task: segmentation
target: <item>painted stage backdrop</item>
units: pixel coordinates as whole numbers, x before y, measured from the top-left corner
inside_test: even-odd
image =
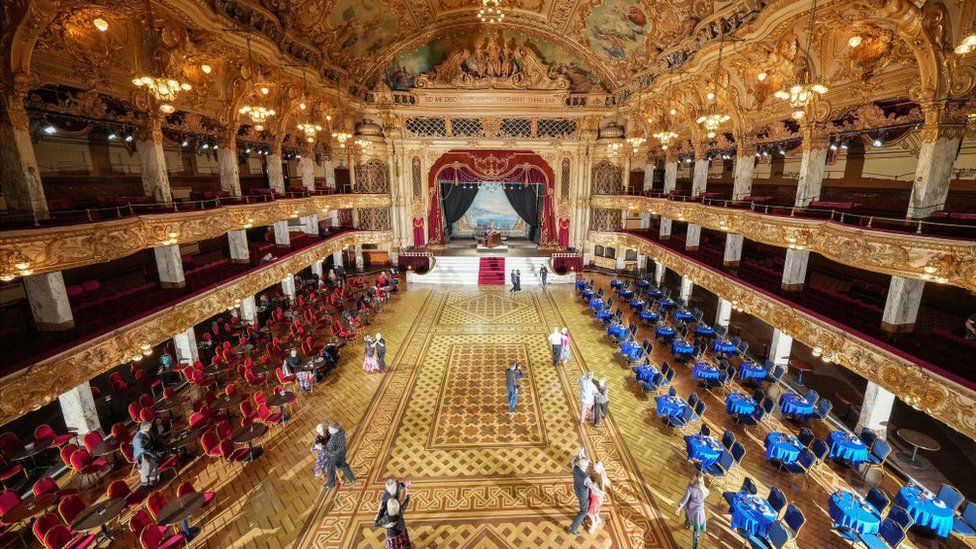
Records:
[[[462,217],[452,228],[452,234],[456,237],[480,237],[493,219],[495,228],[504,236],[528,237],[528,226],[517,214],[502,190],[489,190],[482,186],[478,191],[470,207]]]

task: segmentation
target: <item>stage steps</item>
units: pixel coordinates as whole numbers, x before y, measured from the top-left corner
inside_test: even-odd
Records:
[[[506,276],[505,263],[505,258],[501,257],[480,257],[479,266],[478,285],[504,285]]]
[[[429,272],[422,274],[410,271],[407,274],[408,283],[456,284],[467,285],[475,285],[481,283],[481,260],[493,259],[503,263],[500,282],[495,282],[490,284],[508,284],[508,273],[513,269],[521,270],[521,280],[522,286],[538,286],[541,282],[539,274],[542,265],[547,264],[549,257],[516,257],[434,256],[434,266]],[[559,276],[550,271],[548,278],[548,284],[575,283],[575,274],[570,274]]]

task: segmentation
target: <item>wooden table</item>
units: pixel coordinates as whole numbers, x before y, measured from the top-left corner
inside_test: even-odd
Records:
[[[216,411],[225,410],[229,414],[232,408],[240,404],[243,400],[243,396],[239,393],[235,393],[230,395],[224,395],[214,400],[209,407]]]
[[[799,372],[797,380],[797,384],[801,386],[805,386],[803,378],[805,373],[808,373],[814,371],[813,366],[795,359],[789,361],[790,366]]]
[[[157,517],[157,523],[161,525],[167,526],[176,524],[188,519],[202,508],[205,503],[205,494],[202,492],[191,492],[168,502],[160,511]]]
[[[71,528],[76,531],[86,531],[96,528],[100,528],[104,536],[111,540],[112,538],[108,529],[107,524],[119,516],[127,506],[124,498],[109,498],[91,506],[79,514],[71,524]]]
[[[847,406],[847,409],[844,418],[849,420],[852,415],[854,406],[863,401],[863,394],[852,387],[844,387],[835,391],[834,395],[837,400]]]
[[[54,439],[49,438],[47,439],[37,439],[30,443],[7,454],[7,458],[12,461],[19,461],[27,459],[31,461],[33,468],[37,467],[35,456],[47,450],[52,446]]]
[[[930,451],[938,451],[942,449],[940,443],[930,436],[918,431],[907,428],[900,428],[895,432],[901,439],[913,447],[913,451],[911,455],[903,453],[899,454],[899,457],[913,467],[917,469],[921,467],[917,461],[917,453],[919,449]]]
[[[232,442],[240,444],[246,443],[248,447],[248,460],[251,461],[259,457],[261,452],[256,450],[253,446],[253,441],[267,433],[268,429],[267,425],[263,423],[251,423],[234,431],[231,436]]]
[[[5,515],[2,520],[3,524],[16,524],[30,519],[42,513],[57,501],[58,494],[54,492],[34,496],[30,499],[24,500]]]

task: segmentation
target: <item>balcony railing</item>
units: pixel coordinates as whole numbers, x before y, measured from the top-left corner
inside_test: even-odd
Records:
[[[712,204],[674,198],[602,195],[591,197],[591,206],[595,208],[624,210],[662,215],[673,220],[696,224],[709,229],[741,235],[748,239],[774,246],[812,251],[839,263],[866,270],[904,277],[950,284],[976,291],[976,227],[959,226],[971,230],[973,239],[927,236],[916,232],[902,232],[847,224],[839,220],[839,216],[852,216],[843,212],[803,209],[768,206],[749,205],[734,201],[716,201]],[[823,218],[808,217],[811,211],[824,214]],[[777,207],[784,212],[772,213]],[[886,222],[896,220],[884,218]]]

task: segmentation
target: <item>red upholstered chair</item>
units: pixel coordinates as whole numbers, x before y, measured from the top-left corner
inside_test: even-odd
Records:
[[[166,497],[162,492],[157,490],[151,493],[146,500],[146,509],[148,510],[154,521],[158,519],[159,512],[167,505],[168,501]]]
[[[254,393],[253,396],[255,403],[260,406],[266,404],[267,400],[267,396],[265,395],[264,391],[260,390]]]
[[[292,383],[296,381],[296,375],[285,375],[282,369],[278,368],[276,371],[276,375],[278,382],[283,384]]]
[[[230,438],[233,432],[233,429],[229,421],[219,421],[215,427],[215,431],[217,435],[221,440]]]
[[[86,293],[91,293],[100,290],[100,283],[96,280],[88,280],[81,283],[82,287]]]
[[[4,490],[0,495],[0,520],[21,503],[21,499],[17,492],[10,490]]]
[[[195,412],[190,416],[189,423],[191,427],[201,427],[206,426],[209,422],[209,418],[205,413],[201,412]]]
[[[118,441],[122,441],[131,437],[129,430],[127,426],[124,422],[118,422],[112,426],[111,433],[114,438]]]
[[[207,455],[213,457],[218,457],[222,456],[220,448],[221,441],[217,434],[211,430],[203,432],[200,443],[202,448]]]
[[[47,424],[42,424],[35,427],[34,435],[36,439],[53,439],[52,445],[59,448],[72,441],[76,436],[72,434],[67,434],[57,435],[53,429]]]
[[[15,484],[15,482],[22,473],[24,478],[28,478],[26,470],[21,464],[11,464],[6,461],[7,460],[0,455],[0,483],[2,483],[4,488],[8,487],[8,484]]]
[[[132,402],[128,407],[128,412],[132,421],[137,423],[140,422],[140,413],[142,408],[138,402]]]
[[[242,426],[245,421],[249,423],[254,421],[257,417],[257,413],[250,401],[245,400],[240,403],[240,411],[242,415]]]
[[[190,481],[185,481],[178,487],[177,492],[177,497],[181,497],[187,494],[198,492]],[[205,505],[211,502],[215,496],[214,492],[206,491],[208,492],[204,492],[204,503]]]
[[[104,459],[94,459],[92,455],[86,449],[79,449],[72,454],[70,459],[72,468],[82,477],[93,476],[98,474],[108,467],[108,462]]]
[[[145,490],[139,489],[132,491],[124,480],[116,480],[109,485],[106,491],[107,498],[121,498],[125,500],[128,508],[138,507],[148,494]]]
[[[65,523],[68,524],[72,523],[77,516],[86,509],[86,506],[78,495],[69,495],[63,498],[62,498],[58,505],[58,512]]]
[[[274,393],[275,395],[279,395],[285,392],[285,391],[284,387],[280,386],[276,386],[274,389]],[[297,395],[292,394],[290,398],[286,403],[286,404],[290,404],[296,400],[297,400]]]
[[[145,509],[138,509],[132,516],[128,522],[130,531],[138,535],[142,530],[148,526],[155,526],[164,530],[167,528],[165,527],[156,526],[155,522]]]
[[[236,384],[234,383],[229,383],[224,389],[224,393],[228,396],[232,396],[238,393]]]
[[[154,420],[156,416],[155,412],[150,408],[143,408],[139,414],[139,422],[150,422]]]
[[[41,544],[44,544],[45,535],[54,527],[62,524],[61,519],[56,514],[50,513],[46,513],[37,519],[34,523],[32,527],[35,536]]]
[[[166,549],[186,546],[186,540],[184,534],[180,533],[174,534],[167,536],[166,532],[167,528],[162,526],[150,525],[141,530],[139,534],[140,545],[144,549]]]
[[[33,486],[32,490],[35,496],[38,496],[51,493],[57,494],[58,498],[66,497],[66,496],[79,493],[74,489],[69,489],[61,490],[56,481],[52,478],[48,476],[44,476],[37,480]]]
[[[138,401],[142,408],[151,408],[154,403],[154,399],[152,395],[146,394],[141,394]]]
[[[103,442],[103,438],[98,431],[90,431],[84,435],[82,441],[85,448],[90,452],[92,452],[94,448]]]
[[[191,375],[192,379],[191,378],[192,383],[199,386],[208,387],[215,386],[217,383],[213,377],[205,375],[202,370],[194,370]]]
[[[244,448],[235,449],[233,443],[228,439],[221,441],[219,447],[220,455],[232,462],[238,462],[246,460],[248,456],[248,450]]]
[[[66,293],[69,298],[78,298],[82,296],[85,292],[83,286],[79,285],[71,285],[66,287]]]
[[[249,386],[254,387],[263,385],[267,382],[267,378],[262,375],[260,376],[255,374],[250,370],[245,370],[245,379]]]
[[[60,452],[60,456],[63,462],[66,467],[71,468],[71,462],[70,460],[73,453],[79,449],[78,446],[72,443],[70,443],[61,448]]]
[[[63,548],[82,549],[93,546],[97,539],[95,535],[79,535],[74,538],[67,526],[59,524],[51,528],[45,536],[44,543],[45,547],[49,549],[59,549]]]
[[[270,408],[264,404],[260,404],[257,409],[258,415],[262,422],[267,423],[280,423],[284,420],[282,414],[276,412],[272,412]]]

